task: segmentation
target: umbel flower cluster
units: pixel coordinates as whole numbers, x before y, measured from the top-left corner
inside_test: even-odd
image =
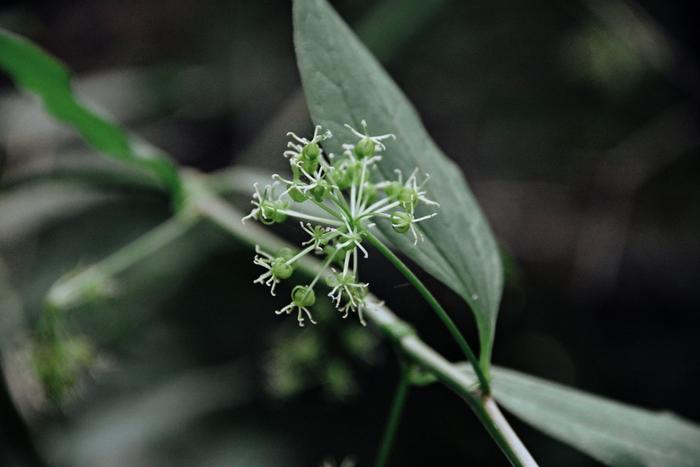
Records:
[[[369,284],[359,281],[358,257],[360,252],[365,259],[368,255],[363,243],[377,219],[383,218],[390,222],[394,232],[413,235],[414,245],[422,237],[414,225],[435,216],[436,212],[417,218],[415,212],[419,204],[437,207],[438,203],[427,198],[423,188],[428,179],[428,175],[419,183],[417,169],[406,178],[397,169],[394,181],[373,181],[377,163],[385,149],[384,141],[396,138],[393,134],[370,136],[366,122],[362,120],[362,133],[345,124],[356,138],[355,143],[342,144],[343,154],[326,153],[321,146],[322,142],[332,138],[332,133],[317,126],[311,139],[303,138],[288,132],[291,139],[284,154],[289,161],[292,175],[289,180],[277,174],[273,175],[273,183],[261,189],[256,183],[252,201],[254,207],[244,221],[251,218],[267,225],[282,223],[289,219],[297,219],[308,238],[299,251],[283,248],[275,252],[266,252],[257,245],[254,263],[266,270],[253,282],[269,286],[273,297],[278,283],[290,278],[298,261],[306,255],[316,255],[324,257],[321,271],[307,284],[297,285],[291,290],[291,303],[276,311],[276,314],[290,314],[296,311],[299,325],[303,326],[306,319],[315,324],[310,308],[316,301],[316,287],[322,277],[330,289],[328,295],[337,309],[346,317],[352,312],[358,315],[360,321],[364,326],[363,311]]]

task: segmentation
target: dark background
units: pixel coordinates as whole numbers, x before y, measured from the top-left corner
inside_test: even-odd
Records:
[[[688,8],[680,2],[522,2],[386,0],[333,2],[348,23],[355,25],[420,112],[433,138],[462,168],[507,254],[507,282],[495,341],[494,362],[643,407],[668,410],[700,422],[700,376],[698,367],[700,224],[698,101],[700,89],[696,25]],[[168,217],[166,198],[119,185],[77,184],[54,175],[64,161],[94,161],[94,155],[67,129],[51,123],[33,100],[19,96],[4,77],[0,85],[0,325],[5,382],[0,422],[0,465],[33,465],[37,454],[50,465],[95,466],[304,466],[351,457],[369,466],[378,446],[398,371],[390,349],[374,331],[320,309],[321,325],[303,329],[271,312],[281,304],[250,283],[257,275],[250,251],[206,224],[120,278],[118,293],[70,312],[70,327],[91,340],[97,359],[75,388],[57,402],[46,397],[32,374],[28,353],[47,288],[64,273],[98,260]],[[33,39],[74,69],[79,94],[185,164],[208,172],[232,165],[278,167],[287,131],[307,132],[310,126],[300,95],[292,41],[291,6],[287,1],[106,1],[5,2],[0,8],[0,25]],[[391,461],[394,466],[506,465],[506,461],[462,401],[439,385],[412,390]],[[364,277],[397,314],[415,325],[427,342],[453,360],[460,355],[439,323],[397,273],[375,253]],[[542,465],[597,465],[593,461],[510,417],[517,431]],[[442,285],[426,280],[474,343],[473,320],[461,301]],[[14,183],[30,174],[44,174],[39,182]]]

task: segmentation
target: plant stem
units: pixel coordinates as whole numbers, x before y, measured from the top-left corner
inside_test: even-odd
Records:
[[[445,359],[422,341],[410,328],[375,297],[370,294],[366,297],[367,305],[363,313],[384,335],[392,341],[405,357],[431,374],[438,380],[465,400],[513,466],[536,466],[536,463],[501,413],[493,400],[474,389],[477,382],[471,375]],[[271,251],[292,245],[253,223],[242,224],[240,220],[243,216],[238,210],[217,196],[202,188],[199,174],[189,172],[184,175],[185,187],[197,192],[192,201],[192,215],[196,218],[207,219],[217,224],[235,238],[252,247],[257,244]],[[146,258],[156,249],[167,246],[186,232],[191,218],[178,227],[171,225],[156,228],[162,234],[146,234],[148,248],[125,247],[127,253],[119,251],[114,255],[123,254],[130,259],[124,262],[116,261],[109,269],[115,271],[114,264],[130,265]],[[318,273],[321,265],[319,261],[306,255],[297,262],[300,271],[312,276]],[[183,219],[175,218],[168,222],[183,223]],[[472,363],[475,373],[480,368]]]
[[[518,467],[526,467],[537,466],[536,462],[500,411],[492,398],[473,391],[475,381],[469,374],[462,371],[428,346],[415,335],[405,335],[399,339],[399,343],[406,356],[434,375],[437,379],[464,399],[469,405],[512,465]],[[369,319],[375,322],[382,323],[381,328],[390,331],[396,327],[397,318],[385,309],[375,306],[369,307],[365,312]]]
[[[159,250],[163,245],[168,244],[181,236],[194,225],[194,219],[185,218],[181,216],[174,216],[92,266],[72,276],[64,277],[51,287],[47,295],[47,302],[50,306],[58,308],[67,308],[78,305],[85,298],[86,288],[94,287],[98,288],[107,286],[107,281]]]
[[[367,238],[371,244],[385,256],[410,282],[435,312],[465,355],[467,359],[472,365],[480,383],[481,389],[484,394],[490,394],[490,385],[481,367],[477,358],[468,343],[452,320],[442,306],[422,282],[392,251],[370,232],[367,232]]]
[[[527,449],[507,421],[492,397],[489,396],[482,399],[484,414],[480,416],[481,419],[490,421],[485,426],[493,438],[498,440],[497,442],[505,454],[511,461],[515,465],[534,466],[538,465]]]
[[[406,366],[402,362],[399,382],[397,386],[394,398],[383,436],[379,451],[375,463],[375,467],[384,467],[389,457],[392,448],[396,433],[406,400],[406,398],[410,384]]]
[[[513,466],[520,467],[530,467],[538,465],[500,412],[492,399],[473,389],[478,381],[433,350],[412,332],[406,332],[410,327],[387,308],[375,297],[370,294],[366,297],[367,305],[364,311],[366,317],[378,327],[383,334],[393,341],[406,357],[433,375],[441,382],[465,400]],[[242,241],[250,245],[258,244],[267,249],[272,250],[291,245],[265,230],[251,223],[244,225],[240,222],[242,215],[238,210],[214,195],[200,197],[196,203],[196,211],[203,217],[208,218]],[[298,261],[299,270],[313,276],[318,272],[321,263],[307,255]],[[480,366],[470,361],[476,375],[481,370]]]
[[[327,225],[342,226],[345,224],[342,222],[337,220],[329,219],[324,218],[288,209],[284,209],[279,211],[280,212],[287,215],[291,217],[295,217],[298,219],[321,223]]]

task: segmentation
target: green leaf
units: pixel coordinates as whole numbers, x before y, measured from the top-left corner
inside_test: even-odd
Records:
[[[578,449],[605,464],[613,466],[696,466],[700,464],[700,427],[668,412],[655,412],[620,403],[508,369],[493,368],[493,386],[494,396],[499,403],[518,417],[549,435]],[[471,372],[467,365],[465,370]]]
[[[400,169],[406,176],[416,167],[432,176],[426,187],[430,196],[442,205],[436,218],[418,225],[426,240],[415,247],[410,239],[394,233],[388,224],[379,225],[383,232],[405,254],[464,298],[476,315],[481,343],[481,360],[484,367],[488,366],[503,283],[502,267],[496,244],[488,224],[458,167],[443,154],[427,133],[412,105],[375,59],[325,0],[297,0],[294,4],[295,44],[299,68],[311,115],[314,122],[330,129],[335,137],[325,143],[327,149],[339,153],[341,141],[352,141],[353,137],[343,124],[348,123],[359,128],[361,119],[366,119],[373,134],[394,133],[398,141],[389,143],[379,167],[382,178],[395,178],[394,169]]]
[[[100,151],[112,157],[128,162],[145,169],[152,174],[172,192],[176,203],[180,201],[181,189],[177,169],[164,155],[150,148],[142,148],[137,146],[120,127],[99,116],[78,101],[72,91],[69,73],[63,65],[47,53],[29,41],[0,27],[0,68],[10,75],[18,87],[23,88],[37,95],[42,101],[45,108],[53,117],[74,127],[88,143]]]

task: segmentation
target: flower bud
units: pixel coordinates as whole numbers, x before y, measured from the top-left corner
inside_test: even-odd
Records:
[[[288,192],[289,197],[294,201],[298,203],[302,203],[302,202],[306,201],[307,198],[305,194],[300,190],[296,187],[292,187]]]
[[[302,150],[302,157],[308,160],[315,161],[319,158],[321,151],[319,145],[315,143],[309,143],[304,146]]]
[[[324,180],[319,180],[316,186],[310,190],[310,192],[317,202],[321,202],[323,201],[328,191],[329,187],[328,183]]]
[[[401,211],[394,211],[391,216],[391,220],[392,228],[398,233],[405,233],[409,231],[411,224],[413,220],[413,216],[409,213]]]
[[[373,156],[375,153],[375,143],[369,137],[364,137],[355,145],[354,150],[355,155],[360,159]]]
[[[327,276],[326,275],[325,281],[326,285],[330,288],[333,288],[339,285],[340,283],[337,273],[334,273]]]
[[[311,287],[298,285],[292,291],[292,300],[294,304],[299,307],[307,307],[312,306],[315,302],[316,298],[315,293]]]
[[[397,199],[399,195],[403,188],[403,186],[398,182],[393,181],[395,182],[391,182],[385,187],[384,191],[388,198],[393,199]]]
[[[354,177],[355,173],[354,166],[350,164],[345,160],[340,163],[334,164],[334,170],[330,174],[330,178],[333,183],[338,186],[339,190],[345,190],[349,188],[352,184]]]
[[[319,161],[318,159],[314,159],[302,158],[301,161],[301,166],[306,173],[310,174],[314,174],[317,170],[319,166]]]
[[[288,279],[292,275],[293,271],[293,267],[289,264],[287,264],[286,259],[278,257],[272,261],[271,270],[272,276],[278,279],[283,280]]]
[[[282,211],[287,208],[287,203],[280,201],[263,201],[260,206],[260,222],[266,225],[270,225],[276,223],[283,223],[287,219],[287,215]]]
[[[400,203],[403,209],[407,211],[413,211],[417,205],[419,200],[418,193],[414,189],[406,187],[402,187],[398,194],[397,199]]]

